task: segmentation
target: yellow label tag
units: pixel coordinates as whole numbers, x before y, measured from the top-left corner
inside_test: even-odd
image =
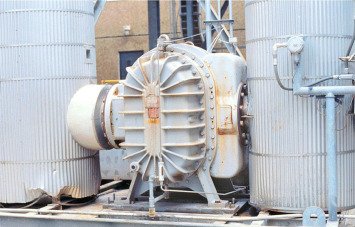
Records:
[[[159,123],[159,119],[155,118],[149,118],[148,122],[151,124],[158,124]]]

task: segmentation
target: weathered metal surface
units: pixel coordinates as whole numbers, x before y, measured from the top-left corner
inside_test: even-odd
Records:
[[[218,178],[232,178],[242,170],[247,165],[244,162],[244,148],[243,143],[239,139],[242,133],[240,128],[240,124],[242,112],[240,108],[241,102],[240,103],[243,84],[246,82],[246,66],[243,60],[239,57],[228,54],[211,54],[206,57],[205,61],[211,70],[211,72],[214,72],[213,76],[215,83],[216,92],[217,126],[216,133],[218,138],[217,143],[217,152],[215,157],[211,166],[211,176]]]
[[[104,119],[98,118],[88,120],[89,126],[99,124],[104,130],[106,135],[122,148],[119,155],[114,160],[117,166],[111,170],[106,161],[112,162],[111,155],[104,157],[104,171],[116,179],[132,179],[127,199],[131,202],[146,191],[150,190],[150,201],[159,199],[154,198],[153,187],[160,187],[165,193],[172,192],[171,188],[180,188],[173,192],[188,193],[197,193],[206,197],[209,204],[222,204],[211,177],[220,178],[230,178],[238,174],[244,166],[243,151],[239,138],[240,103],[238,96],[246,76],[246,65],[240,57],[229,54],[211,54],[200,48],[187,44],[171,44],[168,40],[160,41],[168,36],[163,35],[158,41],[158,47],[141,56],[132,66],[127,68],[128,73],[125,80],[121,80],[114,92],[108,94],[104,102],[102,102]],[[90,143],[85,140],[78,141],[84,146],[90,148]],[[85,135],[86,131],[79,131],[75,134]],[[189,187],[193,192],[180,189]],[[77,112],[82,108],[75,107]],[[224,68],[219,68],[222,63]],[[229,194],[236,192],[232,190]],[[81,89],[87,92],[86,88]]]
[[[93,1],[3,1],[0,5],[0,141],[0,203],[22,203],[30,201],[45,193],[54,196],[65,194],[75,197],[85,197],[97,193],[100,182],[99,164],[98,155],[94,152],[83,149],[73,140],[68,132],[65,120],[67,107],[71,98],[77,89],[91,82],[96,82],[95,61],[94,34]]]
[[[84,217],[74,216],[64,217],[66,216],[58,217],[50,215],[33,215],[31,216],[27,215],[15,214],[1,215],[0,213],[1,218],[0,223],[1,226],[9,226],[18,227],[22,226],[31,227],[44,227],[48,226],[57,227],[67,226],[86,227],[110,227],[114,226],[123,227],[131,227],[146,226],[153,227],[157,226],[161,227],[168,226],[175,226],[198,227],[219,227],[226,226],[225,224],[207,223],[201,222],[197,223],[186,221],[187,222],[175,221],[159,221],[143,219],[143,220],[120,219],[106,218],[98,218],[94,216],[88,216]],[[241,224],[228,224],[228,226],[241,226]]]
[[[179,213],[200,214],[229,214],[234,215],[240,207],[235,206],[235,204],[227,204],[223,207],[215,206],[217,207],[211,206],[206,206],[206,204],[202,202],[198,203],[192,199],[193,200],[182,202],[175,202],[167,201],[169,202],[163,201],[157,203],[156,208],[156,212],[175,212]],[[144,211],[148,210],[149,206],[148,201],[144,201],[136,202],[132,204],[127,204],[122,201],[119,203],[113,203],[102,206],[107,209],[117,210],[124,211]],[[190,201],[194,202],[192,204]]]
[[[130,162],[122,162],[124,151],[123,149],[113,149],[109,150],[101,150],[99,156],[100,154],[100,163],[101,177],[102,179],[113,180],[131,180],[132,178],[132,174],[129,167]]]
[[[206,137],[201,132],[205,130],[205,106],[203,101],[205,93],[201,76],[198,70],[182,56],[159,56],[161,52],[151,51],[149,56],[139,60],[136,64],[128,69],[128,74],[125,81],[120,82],[125,86],[123,95],[124,101],[124,121],[120,123],[120,128],[125,130],[125,141],[119,145],[126,148],[123,159],[138,165],[134,170],[139,172],[146,181],[150,176],[158,172],[157,163],[164,162],[164,173],[168,180],[172,182],[180,181],[197,170],[206,153]]]
[[[148,218],[148,211],[122,211],[105,208],[109,197],[111,199],[115,193],[116,199],[120,198],[117,195],[126,195],[127,190],[112,190],[101,193],[94,203],[80,207],[73,207],[62,210],[57,210],[57,206],[52,204],[38,209],[11,209],[4,208],[0,209],[0,226],[66,226],[161,226],[251,226],[255,226],[261,223],[267,226],[302,226],[302,214],[292,214],[274,215],[260,212],[258,216],[249,216],[246,212],[248,206],[245,205],[246,200],[239,200],[235,205],[239,208],[235,215],[227,214],[219,214],[215,213],[211,214],[180,212],[175,211],[171,212],[158,212],[155,218]],[[340,222],[340,226],[352,225],[354,218],[354,210],[339,214]],[[193,203],[189,205],[193,208]]]
[[[324,99],[296,97],[290,92],[281,90],[274,78],[272,63],[272,48],[273,44],[286,41],[291,35],[303,35],[305,42],[305,47],[301,59],[304,64],[305,76],[304,83],[307,84],[321,78],[341,73],[341,62],[337,59],[344,55],[349,44],[352,31],[352,21],[353,5],[352,1],[318,1],[246,1],[246,25],[249,101],[250,105],[249,112],[253,117],[251,122],[252,150],[250,154],[250,170],[251,202],[265,209],[284,210],[293,211],[302,210],[311,205],[315,205],[325,209],[327,198],[326,177],[325,122]],[[337,148],[338,180],[338,203],[341,210],[355,206],[355,179],[354,175],[355,147],[353,117],[346,114],[352,97],[346,96],[337,107],[337,136],[338,144]],[[291,87],[291,76],[286,73],[291,71],[292,62],[286,51],[279,51],[279,70],[283,83]]]

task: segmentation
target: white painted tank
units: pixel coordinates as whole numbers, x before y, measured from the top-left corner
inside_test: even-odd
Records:
[[[302,35],[306,45],[301,55],[301,63],[304,67],[303,84],[309,84],[322,78],[342,73],[342,64],[338,58],[345,55],[350,42],[353,28],[353,0],[331,1],[326,0],[308,1],[284,0],[247,0],[245,8],[246,20],[246,33],[250,113],[253,117],[250,130],[252,141],[252,149],[250,153],[250,174],[251,202],[263,209],[283,211],[292,211],[301,212],[309,206],[318,206],[327,210],[327,189],[324,100],[313,97],[302,97],[293,95],[290,91],[282,90],[276,82],[273,69],[272,46],[276,43],[286,42],[291,36]],[[338,200],[339,210],[349,209],[355,205],[355,139],[354,116],[347,114],[352,96],[345,96],[337,106],[337,132]],[[282,83],[288,87],[292,86],[292,62],[286,50],[279,50],[279,70]],[[350,86],[352,82],[344,82]]]
[[[96,82],[94,25],[93,9],[94,5],[92,0],[58,1],[2,1],[0,5],[0,135],[0,203],[24,203],[39,197],[43,192],[55,197],[63,194],[78,198],[97,194],[100,182],[99,160],[97,152],[84,149],[74,141],[68,131],[66,123],[66,113],[69,102],[77,89],[87,84]]]

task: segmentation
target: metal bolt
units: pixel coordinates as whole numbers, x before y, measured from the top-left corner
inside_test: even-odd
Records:
[[[207,72],[206,77],[209,78],[210,76],[209,72],[208,74]]]
[[[212,129],[216,128],[215,127],[212,123],[211,128]]]
[[[203,170],[204,171],[206,171],[206,167],[204,165]]]
[[[182,60],[181,63],[184,64],[186,63],[186,60]]]
[[[211,139],[215,139],[215,135],[212,134],[211,137]]]
[[[200,120],[204,120],[204,116],[203,113],[200,117]]]
[[[209,88],[212,89],[213,87],[212,83],[211,85],[210,83]]]
[[[211,155],[210,157],[209,155],[208,160],[211,161],[212,159]]]
[[[214,109],[214,105],[212,103],[210,106],[210,109]]]
[[[213,114],[212,116],[210,116],[211,119],[215,119],[214,118]]]
[[[213,146],[211,146],[211,150],[214,150],[216,148]]]
[[[240,125],[243,126],[244,126],[244,121],[240,121]]]
[[[213,93],[212,95],[211,93],[210,99],[213,99],[214,97]]]
[[[195,56],[192,56],[192,59],[195,60]]]

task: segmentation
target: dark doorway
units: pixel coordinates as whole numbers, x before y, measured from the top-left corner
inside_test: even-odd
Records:
[[[125,52],[119,52],[120,70],[120,80],[124,80],[125,79],[127,74],[126,67],[132,66],[137,59],[141,56],[142,56],[144,52],[142,51],[129,51]]]

